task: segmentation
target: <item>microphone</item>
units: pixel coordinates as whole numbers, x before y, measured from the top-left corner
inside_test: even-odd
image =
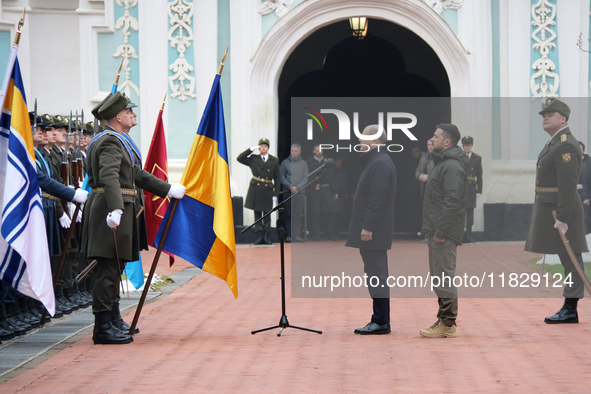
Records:
[[[308,178],[309,180],[319,175],[326,169],[334,166],[335,162],[336,161],[332,158],[328,158],[323,165],[322,165],[312,172],[313,173],[308,174]]]

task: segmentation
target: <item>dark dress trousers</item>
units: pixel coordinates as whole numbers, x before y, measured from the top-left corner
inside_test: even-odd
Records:
[[[364,262],[364,268],[369,280],[373,275],[379,279],[377,287],[368,286],[370,294],[373,300],[373,309],[372,322],[382,325],[390,322],[389,289],[387,283],[388,272],[387,257],[387,250],[391,249],[394,224],[394,206],[397,182],[396,169],[393,162],[386,152],[378,152],[377,148],[360,155],[362,172],[359,179],[353,203],[352,214],[346,246],[360,249],[360,253]],[[361,241],[361,231],[364,229],[372,232],[372,241]]]

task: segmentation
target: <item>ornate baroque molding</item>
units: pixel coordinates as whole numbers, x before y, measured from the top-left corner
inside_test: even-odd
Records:
[[[458,10],[463,6],[464,0],[422,0],[426,3],[432,8],[439,14],[440,14],[446,9]]]
[[[532,35],[532,39],[534,40],[533,49],[539,52],[540,57],[533,62],[532,68],[536,72],[531,76],[530,83],[531,94],[533,98],[542,97],[558,97],[559,81],[559,75],[553,72],[557,67],[549,57],[550,49],[556,48],[556,43],[557,33],[550,27],[556,25],[556,5],[551,4],[549,0],[539,0],[536,4],[532,6],[532,26],[536,27]],[[541,79],[539,83],[535,81]],[[553,84],[548,83],[553,81]]]
[[[171,27],[168,33],[168,39],[172,48],[176,48],[178,55],[177,59],[168,67],[174,74],[168,77],[170,89],[172,90],[171,98],[177,98],[181,101],[186,101],[188,97],[196,98],[195,91],[195,78],[189,75],[194,69],[185,57],[185,53],[193,40],[193,32],[191,28],[191,24],[193,15],[193,4],[185,2],[187,0],[174,0],[168,3],[168,12]]]
[[[284,16],[294,4],[294,0],[265,0],[261,5],[257,11],[262,15],[266,15],[273,12],[280,18]]]
[[[124,38],[124,43],[118,47],[113,56],[117,58],[119,57],[123,57],[123,65],[122,67],[125,72],[125,81],[119,84],[119,90],[124,91],[127,97],[130,97],[131,89],[135,91],[138,97],[140,94],[139,89],[131,80],[130,58],[138,58],[135,48],[129,44],[130,29],[137,31],[139,30],[139,23],[137,19],[130,15],[130,9],[138,5],[138,0],[115,0],[117,5],[124,8],[124,15],[117,20],[115,24],[115,30],[122,30]]]

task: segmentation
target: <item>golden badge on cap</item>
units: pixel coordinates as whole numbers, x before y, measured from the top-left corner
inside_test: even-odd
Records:
[[[50,120],[51,120],[51,117],[47,114],[46,116],[45,114],[45,119]]]
[[[571,154],[569,153],[564,153],[563,155],[562,153],[562,158],[564,162],[569,162],[571,159]]]
[[[546,101],[546,105],[550,105],[551,104],[553,100],[550,98],[549,97]]]

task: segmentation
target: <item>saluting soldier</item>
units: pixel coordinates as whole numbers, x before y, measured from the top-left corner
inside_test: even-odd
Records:
[[[281,180],[280,164],[278,159],[268,153],[269,147],[269,140],[266,138],[261,138],[257,145],[246,150],[238,156],[237,161],[245,165],[249,166],[253,174],[248,191],[245,203],[246,208],[254,210],[255,221],[257,220],[266,212],[270,211],[280,192]],[[270,227],[270,217],[268,217],[255,227],[258,237],[254,244],[258,245],[263,244],[271,244],[268,234]],[[257,149],[261,153],[258,155],[254,154]]]
[[[474,141],[472,136],[464,136],[461,140],[464,152],[465,152],[468,158],[467,178],[468,180],[467,192],[466,219],[466,229],[463,242],[471,243],[475,241],[472,237],[472,227],[474,223],[474,210],[477,204],[477,198],[479,198],[482,193],[482,157],[473,152],[472,151]]]
[[[99,114],[106,122],[105,130],[95,138],[88,148],[87,164],[88,184],[93,190],[87,201],[84,213],[82,236],[82,248],[88,258],[97,260],[93,296],[93,312],[95,316],[95,324],[93,338],[94,344],[123,344],[132,342],[133,338],[126,332],[122,332],[112,324],[111,314],[118,297],[120,276],[126,262],[139,260],[139,233],[136,219],[135,200],[136,192],[135,185],[163,198],[168,196],[179,199],[184,196],[185,187],[181,185],[171,185],[155,177],[142,169],[136,161],[129,145],[123,137],[135,124],[136,115],[133,111],[134,104],[129,102],[121,93],[117,92],[100,107]]]
[[[573,281],[569,284],[565,283],[563,294],[565,300],[561,309],[555,315],[544,318],[547,324],[578,323],[577,303],[584,295],[584,284],[574,266],[556,229],[558,228],[568,239],[578,263],[584,272],[582,253],[588,251],[585,236],[583,206],[577,191],[577,185],[581,171],[582,155],[576,138],[572,135],[567,123],[571,110],[565,103],[557,99],[547,98],[542,104],[543,128],[551,137],[542,150],[538,158],[536,173],[535,196],[531,223],[525,247],[526,251],[547,254],[558,254],[565,270],[566,282]],[[557,221],[553,219],[552,211],[556,211]]]

